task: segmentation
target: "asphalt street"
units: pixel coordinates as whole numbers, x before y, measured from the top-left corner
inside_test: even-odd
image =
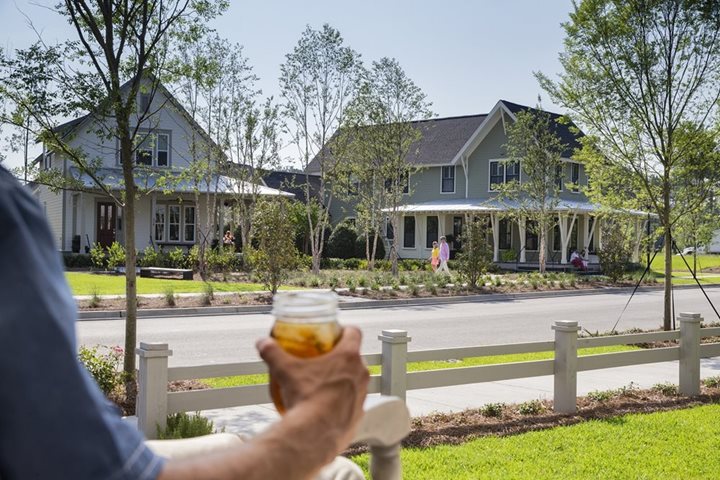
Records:
[[[553,333],[550,327],[555,320],[577,320],[582,327],[592,332],[609,330],[616,321],[629,297],[627,292],[596,295],[586,295],[430,306],[398,307],[340,311],[341,323],[358,325],[364,332],[363,352],[369,353],[381,351],[377,337],[383,329],[406,329],[412,338],[410,350],[547,340],[552,339]],[[138,321],[138,341],[167,342],[174,353],[170,360],[170,365],[187,365],[244,361],[258,359],[253,345],[255,340],[268,333],[272,322],[269,314],[163,318],[143,318]],[[618,329],[659,327],[662,316],[662,291],[637,292],[619,323]],[[78,322],[77,330],[79,342],[85,345],[123,345],[124,321],[120,320]],[[676,290],[675,297],[676,312],[686,311],[701,312],[707,321],[718,320],[700,290]],[[720,310],[720,289],[706,289],[711,299]]]

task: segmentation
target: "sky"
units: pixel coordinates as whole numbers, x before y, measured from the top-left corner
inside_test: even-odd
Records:
[[[561,112],[541,90],[533,74],[536,70],[553,76],[561,71],[558,56],[563,47],[564,33],[560,23],[567,21],[572,5],[572,0],[367,0],[359,2],[336,0],[264,0],[246,1],[230,0],[230,9],[212,24],[219,34],[233,44],[240,44],[259,78],[258,85],[265,95],[279,97],[278,76],[286,54],[293,49],[306,25],[317,29],[327,22],[340,31],[347,45],[359,52],[366,64],[384,57],[396,57],[411,79],[426,93],[439,117],[488,113],[499,99],[527,105],[535,105],[540,94],[544,109]],[[59,42],[71,37],[73,32],[64,20],[48,9],[58,0],[0,0],[0,16],[3,26],[0,36],[0,45],[7,49],[24,48],[37,39],[37,33],[29,26],[30,20],[45,42]],[[20,162],[16,155],[9,154],[8,167],[18,166]],[[291,156],[293,149],[283,149],[285,155]]]

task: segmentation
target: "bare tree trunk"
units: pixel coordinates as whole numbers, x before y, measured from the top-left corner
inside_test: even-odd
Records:
[[[126,192],[124,207],[124,223],[126,259],[125,265],[126,291],[125,347],[123,370],[125,375],[126,395],[131,399],[135,397],[135,378],[136,364],[135,351],[137,340],[137,298],[136,265],[135,218],[135,183],[133,173],[132,145],[127,125],[121,125],[121,161]]]
[[[538,253],[539,259],[539,269],[540,273],[545,273],[546,269],[546,232],[545,228],[541,228],[539,234],[539,249]]]
[[[391,267],[391,272],[394,277],[398,277],[399,273],[398,262],[398,247],[399,223],[399,219],[397,215],[394,215],[392,220],[393,228],[393,238],[390,255]]]
[[[664,290],[663,327],[666,331],[671,330],[672,322],[672,237],[669,225],[669,213],[665,213],[665,233],[664,231],[665,246],[664,271],[665,269]]]

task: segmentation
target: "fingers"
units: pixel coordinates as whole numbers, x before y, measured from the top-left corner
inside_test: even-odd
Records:
[[[353,350],[360,350],[362,339],[362,333],[357,327],[351,326],[345,326],[343,330],[342,336],[336,348],[339,347],[344,349]]]
[[[256,347],[261,358],[269,365],[276,365],[286,360],[290,356],[279,345],[276,341],[271,338],[266,337],[261,339],[256,342]]]

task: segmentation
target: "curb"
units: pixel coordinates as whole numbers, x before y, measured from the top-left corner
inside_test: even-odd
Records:
[[[541,298],[630,293],[633,287],[609,287],[580,290],[562,290],[537,292],[499,293],[444,297],[432,297],[386,300],[375,300],[352,302],[341,302],[338,307],[342,310],[354,310],[403,306],[441,305],[463,303],[506,302],[512,301]],[[198,316],[261,314],[271,313],[271,305],[259,305],[255,306],[232,306],[150,309],[137,310],[137,318],[152,318]],[[78,312],[77,321],[120,320],[125,318],[125,310],[107,311],[90,311],[86,310]],[[641,292],[662,290],[663,286],[645,286],[637,290]],[[698,288],[696,285],[682,285],[673,288],[683,290]],[[708,285],[702,287],[712,290],[720,288],[720,285]]]

